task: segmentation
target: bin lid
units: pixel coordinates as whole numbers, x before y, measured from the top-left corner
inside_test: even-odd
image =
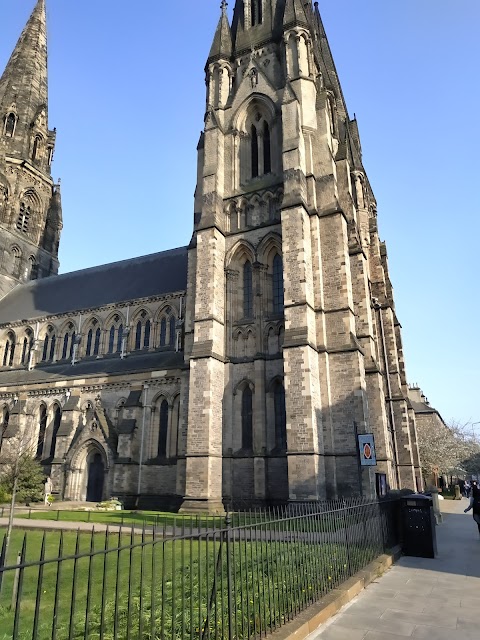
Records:
[[[418,506],[422,505],[422,503],[426,505],[426,501],[433,503],[431,496],[427,496],[423,494],[413,493],[402,497],[403,502],[407,506]]]

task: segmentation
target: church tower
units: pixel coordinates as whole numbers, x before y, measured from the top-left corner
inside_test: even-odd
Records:
[[[378,239],[376,202],[363,165],[357,121],[350,119],[317,5],[307,0],[236,0],[231,26],[225,0],[206,66],[207,95],[205,125],[198,147],[198,179],[195,200],[195,226],[189,254],[185,355],[190,367],[184,509],[219,510],[223,500],[230,503],[315,500],[353,494],[374,495],[376,472],[385,474],[390,487],[415,487],[419,467],[414,418],[409,408],[399,325],[395,312],[384,243]],[[357,435],[373,433],[376,441],[377,468],[359,467]]]
[[[62,226],[61,198],[59,185],[55,185],[51,177],[51,164],[54,151],[56,132],[48,129],[47,42],[45,0],[38,1],[20,37],[0,80],[0,297],[4,295],[17,284],[58,273],[58,248]]]

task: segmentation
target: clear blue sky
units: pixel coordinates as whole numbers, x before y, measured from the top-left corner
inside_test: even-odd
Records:
[[[480,379],[478,254],[480,241],[479,130],[479,0],[320,0],[320,7],[351,115],[358,115],[366,169],[378,201],[380,233],[387,243],[398,316],[402,324],[408,379],[419,384],[445,420],[480,421]],[[191,237],[196,169],[196,147],[203,120],[205,101],[204,66],[219,15],[220,0],[47,0],[49,25],[50,125],[58,130],[53,176],[62,178],[64,225],[60,254],[62,272],[141,255],[187,244]],[[15,0],[1,16],[0,65],[3,69],[35,0]]]

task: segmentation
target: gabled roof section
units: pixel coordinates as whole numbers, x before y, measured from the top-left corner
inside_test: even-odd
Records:
[[[47,40],[45,0],[38,0],[36,5],[20,37],[0,80],[0,110],[4,113],[14,102],[18,108],[18,114],[25,121],[29,123],[34,119],[40,106],[47,109],[48,99],[47,76]]]
[[[34,281],[18,286],[6,295],[0,302],[0,324],[8,323],[100,307],[132,300],[186,291],[187,281],[187,247],[177,249],[78,271]]]
[[[233,49],[232,36],[229,22],[227,14],[227,2],[223,0],[221,7],[222,12],[216,31],[208,59],[209,62],[218,59],[228,59],[231,57]]]

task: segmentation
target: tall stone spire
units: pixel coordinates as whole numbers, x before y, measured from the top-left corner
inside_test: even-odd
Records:
[[[51,163],[55,145],[56,131],[49,130],[48,123],[46,0],[38,0],[0,79],[0,262],[0,296],[20,282],[57,273],[58,269],[58,244],[62,227],[59,191],[55,189],[51,176]]]
[[[29,130],[37,119],[47,135],[48,119],[47,51],[46,10],[45,0],[38,1],[20,37],[0,80],[0,116],[4,127],[9,114],[13,113],[16,119],[15,128],[15,138],[16,142],[13,149],[9,149],[10,155],[25,155],[31,144],[29,137]]]
[[[231,31],[227,13],[227,8],[228,4],[226,0],[222,0],[221,8],[222,12],[215,34],[208,60],[211,61],[222,58],[227,59],[231,57],[233,48]]]

